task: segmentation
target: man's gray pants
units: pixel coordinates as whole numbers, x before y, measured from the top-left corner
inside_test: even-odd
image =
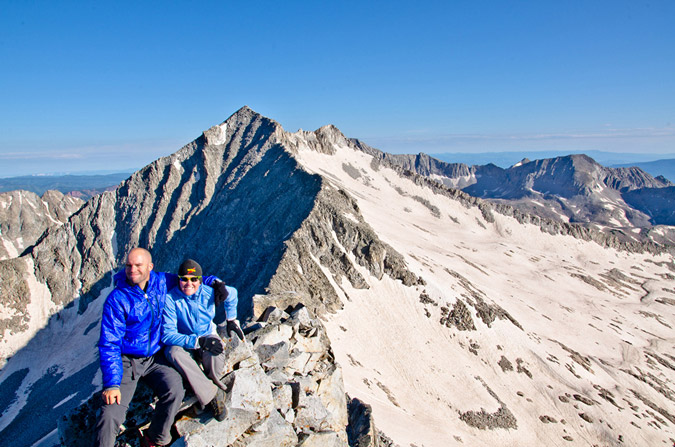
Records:
[[[168,360],[185,378],[191,387],[202,407],[208,404],[216,395],[218,387],[225,389],[220,379],[225,365],[225,353],[215,355],[208,351],[200,349],[192,350],[186,349],[182,347],[173,345],[165,347],[165,355]],[[212,337],[216,338],[220,341],[219,336],[213,335]],[[199,363],[204,369],[200,368]]]
[[[126,417],[127,410],[135,392],[138,382],[142,377],[158,398],[151,422],[146,434],[151,442],[161,445],[165,445],[171,443],[171,429],[185,393],[181,376],[177,371],[170,366],[160,352],[151,357],[137,358],[122,355],[123,375],[120,386],[121,400],[120,404],[101,405],[101,413],[96,426],[96,437],[95,446],[106,447],[113,447],[120,428]]]

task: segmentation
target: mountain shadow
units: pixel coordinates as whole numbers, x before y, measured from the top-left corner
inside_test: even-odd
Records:
[[[38,380],[30,385],[26,400],[21,412],[0,432],[0,438],[9,445],[16,447],[28,447],[36,445],[39,441],[49,435],[54,428],[56,422],[61,416],[74,408],[93,393],[97,387],[92,384],[95,375],[99,367],[98,362],[93,362],[74,374],[64,377],[64,373],[56,367],[52,367]],[[12,375],[0,384],[0,393],[15,394],[21,383]]]

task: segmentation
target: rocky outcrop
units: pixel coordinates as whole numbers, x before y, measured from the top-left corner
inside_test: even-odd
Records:
[[[329,312],[334,312],[342,307],[342,302],[337,294],[335,284],[340,285],[344,277],[355,289],[369,289],[368,280],[355,268],[355,264],[365,268],[373,277],[380,279],[386,274],[408,286],[424,282],[408,269],[402,256],[391,247],[381,241],[369,225],[363,220],[355,200],[344,192],[325,186],[319,194],[314,208],[299,230],[286,242],[286,250],[275,274],[271,279],[268,288],[270,293],[264,301],[256,305],[255,313],[270,305],[284,307],[302,302],[319,315]]]
[[[175,426],[176,438],[174,446],[232,445],[238,447],[271,446],[379,446],[384,444],[364,443],[364,439],[375,439],[379,436],[363,406],[354,406],[351,418],[348,409],[348,398],[345,393],[340,367],[335,363],[325,328],[304,306],[297,306],[288,313],[276,308],[268,308],[260,320],[247,329],[246,342],[227,338],[227,361],[223,382],[227,388],[226,406],[227,416],[222,422],[216,421],[209,412],[200,410],[189,390],[181,412]],[[58,424],[60,444],[67,447],[91,446],[97,409],[100,405],[100,392],[63,417]],[[117,441],[122,445],[138,446],[138,430],[147,426],[152,410],[153,395],[147,387],[140,387],[135,397],[125,423],[124,431]]]
[[[11,334],[20,333],[28,329],[28,322],[30,319],[29,309],[30,297],[30,290],[28,285],[24,278],[27,269],[25,263],[18,259],[12,259],[0,263],[0,277],[3,278],[0,288],[0,305],[5,310],[0,321],[0,334]]]
[[[400,447],[384,434],[380,432],[376,429],[372,413],[372,408],[367,404],[356,398],[348,400],[349,423],[347,431],[350,447]]]
[[[0,260],[17,257],[25,250],[37,242],[41,235],[50,227],[57,227],[64,224],[72,214],[84,204],[83,200],[69,196],[55,190],[46,191],[41,197],[32,192],[21,190],[9,191],[11,192],[0,193]]]

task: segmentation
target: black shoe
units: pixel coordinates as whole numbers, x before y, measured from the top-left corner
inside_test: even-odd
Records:
[[[216,396],[212,400],[208,405],[210,406],[216,420],[220,422],[226,418],[225,393],[222,389],[218,388]]]

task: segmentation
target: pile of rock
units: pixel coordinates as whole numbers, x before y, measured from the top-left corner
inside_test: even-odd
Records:
[[[373,433],[353,433],[355,427],[350,428],[349,437],[347,429],[349,423],[348,398],[345,393],[341,370],[335,362],[324,326],[301,304],[288,312],[275,308],[268,308],[256,323],[246,328],[246,341],[227,339],[227,363],[223,382],[227,387],[226,418],[221,422],[216,421],[207,410],[199,415],[192,410],[185,411],[175,425],[177,439],[173,445],[179,447],[233,446],[238,447],[348,446],[349,439],[372,440],[371,446],[376,446],[378,437],[372,423],[358,424]],[[91,444],[97,408],[101,405],[98,394],[59,421],[59,435],[63,446],[77,447]],[[152,396],[147,389],[140,389],[126,421],[126,430],[118,439],[118,446],[136,446],[138,429],[147,423],[152,410]],[[195,402],[194,397],[187,395],[185,408]]]
[[[348,423],[347,402],[340,369],[335,363],[323,325],[311,316],[307,308],[301,306],[290,314],[270,307],[248,334],[246,343],[235,339],[228,343],[228,360],[224,382],[228,389],[226,407],[228,416],[220,423],[206,414],[203,419],[186,419],[178,421],[176,426],[185,446],[232,445],[238,447],[251,446],[348,446],[346,428]]]

